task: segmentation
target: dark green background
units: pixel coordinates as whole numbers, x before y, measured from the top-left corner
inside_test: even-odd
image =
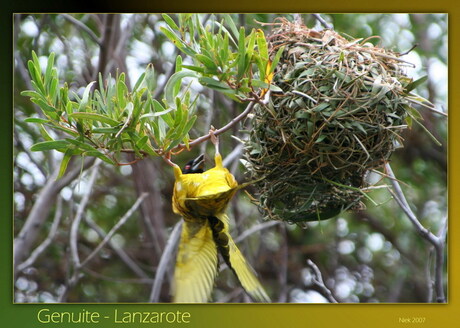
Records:
[[[445,12],[449,13],[449,91],[458,90],[460,86],[455,77],[459,75],[459,66],[455,59],[459,57],[459,40],[460,10],[454,1],[418,2],[415,6],[412,2],[394,1],[377,2],[361,1],[329,1],[315,2],[311,1],[283,2],[270,0],[266,1],[242,1],[241,5],[234,1],[202,2],[178,0],[174,1],[143,1],[133,2],[93,1],[91,8],[85,7],[79,2],[65,2],[65,7],[57,8],[55,2],[17,2],[8,9],[3,3],[0,13],[1,53],[1,92],[0,147],[3,156],[0,162],[0,216],[2,225],[0,229],[0,326],[7,327],[123,327],[155,326],[160,327],[349,327],[399,327],[416,325],[399,323],[399,317],[426,317],[425,323],[417,325],[425,327],[453,327],[457,325],[460,303],[457,292],[460,260],[458,252],[460,242],[455,238],[459,233],[458,216],[460,205],[455,199],[459,193],[458,186],[460,180],[458,172],[460,129],[454,129],[459,123],[457,111],[459,100],[455,93],[449,97],[450,116],[449,121],[450,132],[449,139],[449,183],[450,199],[449,210],[450,214],[449,241],[449,303],[441,305],[373,305],[369,304],[309,305],[245,305],[241,304],[229,305],[165,305],[131,304],[127,305],[79,304],[54,305],[12,304],[12,274],[11,270],[12,248],[12,107],[12,14],[16,12]],[[108,321],[95,325],[59,324],[40,324],[36,319],[37,312],[45,307],[55,311],[73,311],[78,312],[84,309],[111,315],[114,308],[124,311],[188,311],[192,313],[191,324],[173,325],[141,325],[115,324]]]

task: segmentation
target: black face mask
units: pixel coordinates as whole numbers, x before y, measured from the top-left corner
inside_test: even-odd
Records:
[[[201,154],[201,155],[194,159],[189,161],[184,167],[182,170],[182,173],[185,174],[204,173],[204,154]]]

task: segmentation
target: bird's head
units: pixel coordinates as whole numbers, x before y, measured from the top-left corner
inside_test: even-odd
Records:
[[[201,154],[201,155],[194,159],[187,162],[182,171],[183,174],[204,173],[204,154]]]

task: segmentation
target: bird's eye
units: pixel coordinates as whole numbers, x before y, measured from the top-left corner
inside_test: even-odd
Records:
[[[186,165],[184,169],[187,170],[189,170],[191,166],[190,165]]]

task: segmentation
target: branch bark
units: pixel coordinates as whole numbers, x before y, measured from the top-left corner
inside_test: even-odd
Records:
[[[314,283],[320,290],[330,303],[338,303],[336,299],[334,297],[331,291],[324,283],[321,272],[314,262],[309,259],[307,261],[307,266],[311,268],[315,276],[313,280]]]
[[[393,188],[393,190],[389,189],[390,193],[394,196],[395,200],[409,219],[415,229],[421,236],[424,239],[434,247],[436,257],[435,262],[435,279],[434,284],[437,297],[437,302],[442,303],[446,302],[444,291],[443,276],[444,260],[445,238],[445,234],[447,233],[447,229],[442,229],[439,237],[434,234],[423,226],[411,209],[397,180],[389,164],[388,163],[384,165]]]
[[[168,265],[172,260],[175,250],[179,242],[182,226],[182,220],[180,220],[174,227],[169,238],[160,260],[152,287],[149,302],[158,302],[161,288]]]
[[[36,242],[40,229],[48,217],[50,212],[53,208],[57,196],[61,190],[79,176],[81,172],[91,166],[95,160],[94,158],[87,158],[81,168],[80,165],[76,165],[70,170],[60,179],[56,180],[58,174],[57,170],[49,177],[46,183],[38,195],[36,200],[21,230],[14,240],[14,248],[13,263],[15,270],[15,276],[17,273],[17,265],[21,263],[28,255],[32,247]]]
[[[51,244],[55,236],[62,217],[62,198],[58,197],[56,209],[51,229],[46,239],[36,248],[34,250],[29,257],[29,258],[17,266],[17,271],[20,272],[29,267],[33,264],[40,255],[44,253]]]
[[[113,227],[107,234],[101,242],[86,258],[79,266],[79,268],[84,266],[91,261],[104,246],[109,243],[114,234],[122,227],[137,209],[142,202],[148,194],[144,192],[136,201],[133,205],[125,214]]]

